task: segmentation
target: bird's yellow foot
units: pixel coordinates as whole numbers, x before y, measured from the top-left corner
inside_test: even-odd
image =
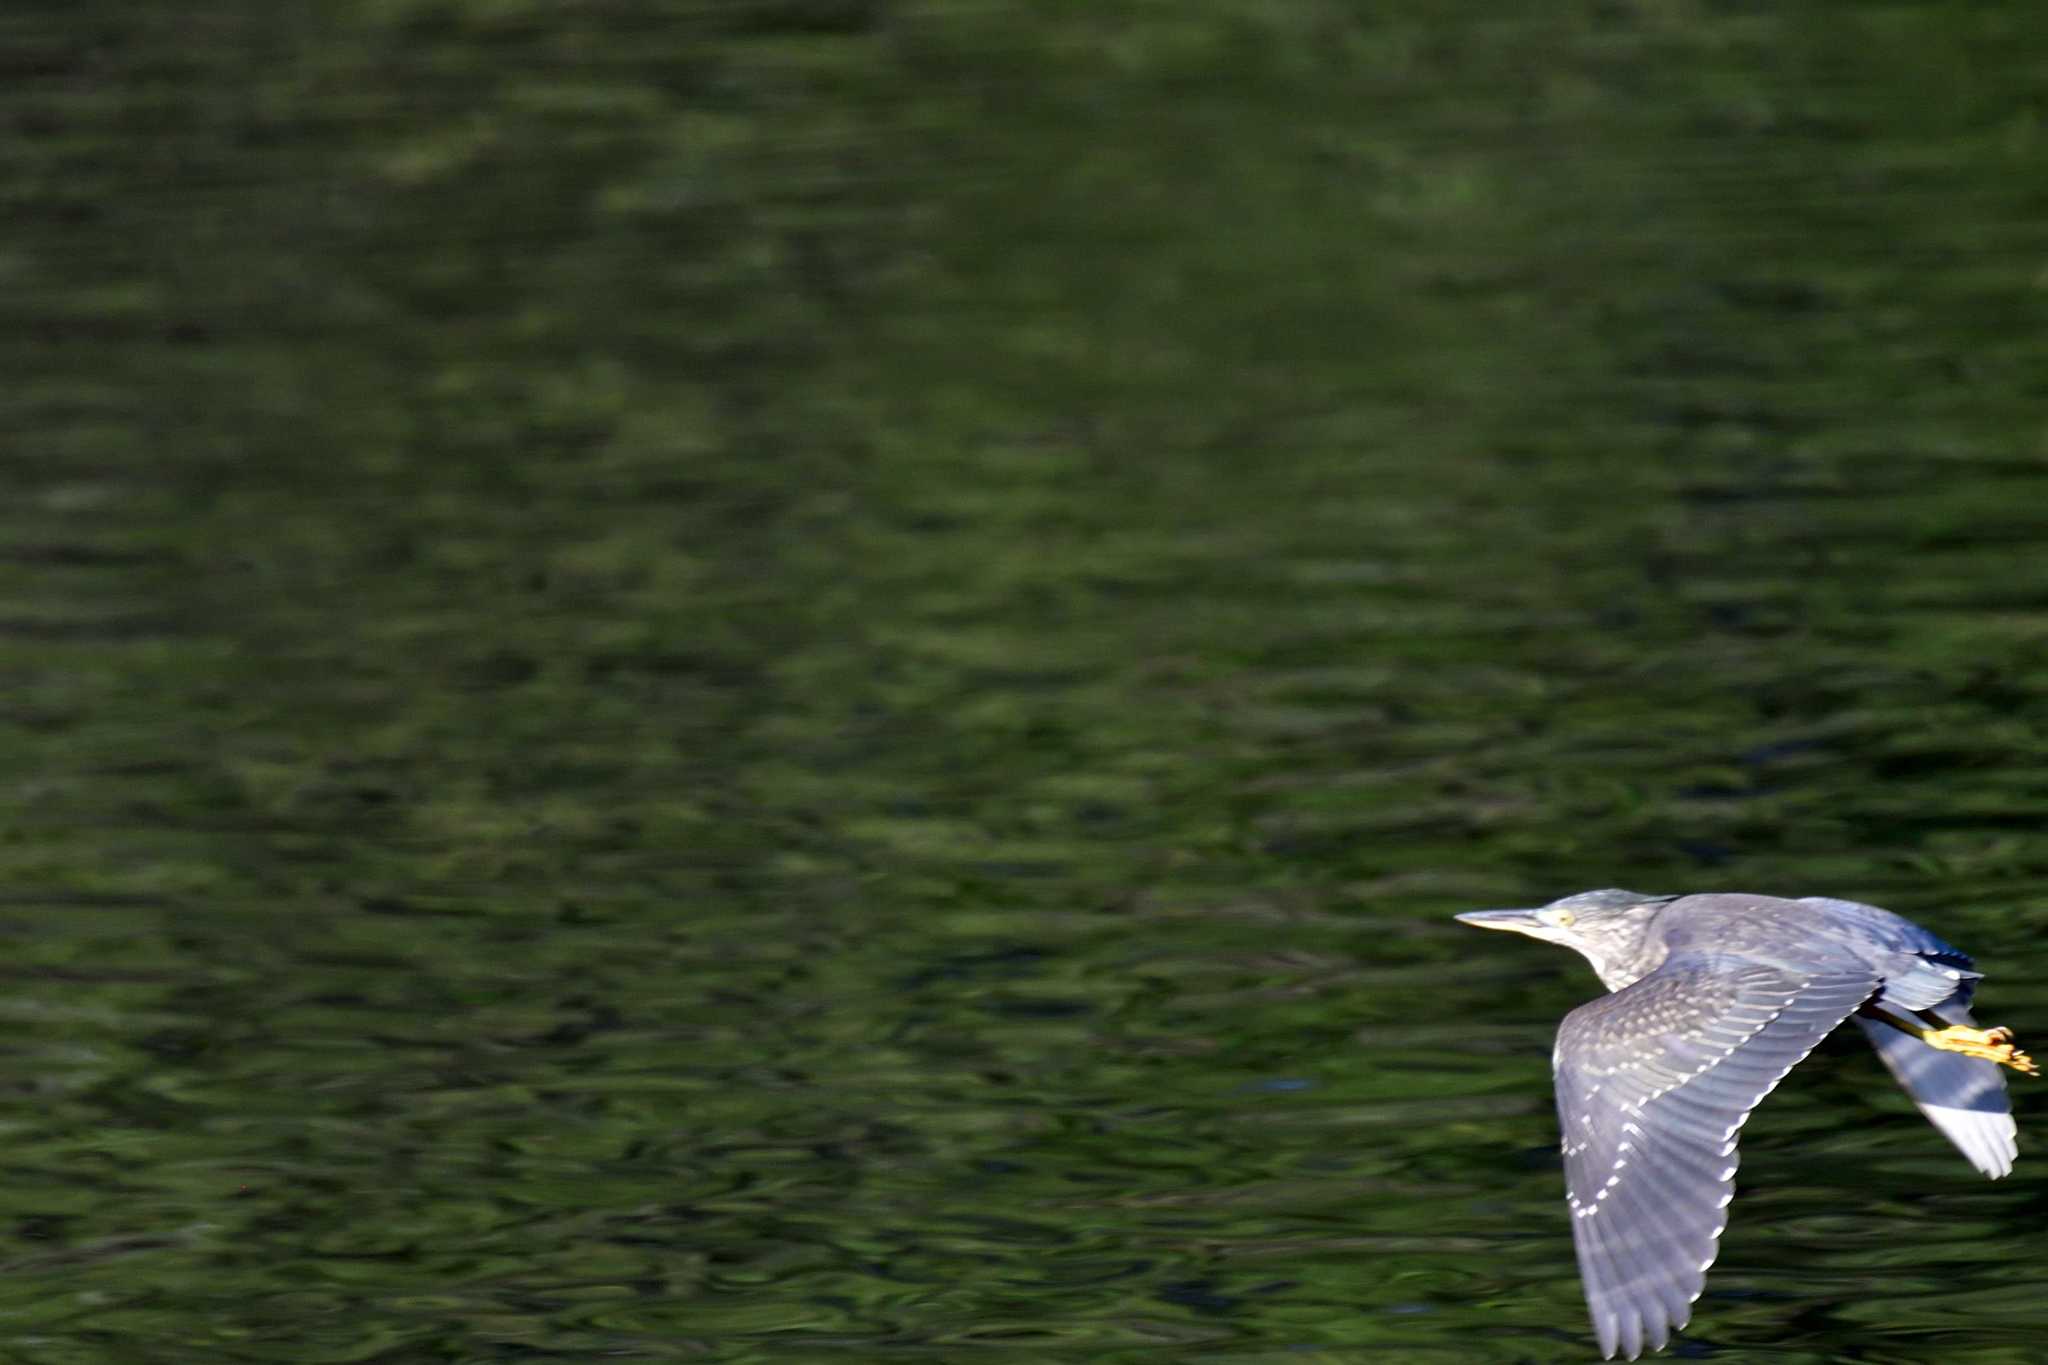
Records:
[[[2015,1047],[2011,1030],[2001,1027],[1982,1030],[1953,1025],[1937,1029],[1927,1029],[1920,1033],[1921,1040],[1934,1048],[1992,1061],[2028,1075],[2038,1074],[2037,1066],[2028,1054]]]

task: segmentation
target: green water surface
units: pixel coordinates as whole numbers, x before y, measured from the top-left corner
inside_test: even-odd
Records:
[[[10,1362],[921,1361],[1213,1365],[1591,1360],[1569,1243],[1547,1085],[1551,1028],[1597,985],[1576,958],[1449,923],[1450,912],[1606,885],[1847,895],[1911,913],[1980,957],[1982,1016],[2048,1043],[2048,94],[2048,28],[2036,4],[1391,0],[208,0],[165,6],[29,1],[0,13],[0,1056],[0,1358]],[[1978,1180],[1847,1036],[1800,1069],[1750,1126],[1732,1229],[1680,1355],[1698,1360],[2009,1365],[2048,1359],[2047,1090],[2021,1088],[2022,1165],[2008,1182]]]

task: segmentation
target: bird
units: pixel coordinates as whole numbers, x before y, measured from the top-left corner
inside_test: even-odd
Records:
[[[1824,897],[1785,898],[1743,893],[1652,895],[1605,888],[1569,895],[1538,908],[1472,911],[1455,916],[1464,924],[1521,934],[1573,948],[1587,959],[1609,993],[1569,1012],[1560,1026],[1552,1059],[1571,1224],[1587,1307],[1604,1358],[1663,1349],[1672,1331],[1685,1327],[1716,1255],[1733,1195],[1738,1133],[1757,1104],[1838,1025],[1852,1016],[1919,1110],[1988,1178],[2008,1175],[2018,1151],[2002,1069],[2038,1074],[2006,1028],[1979,1029],[1968,1008],[1981,975],[1969,956],[1917,924],[1873,905]]]

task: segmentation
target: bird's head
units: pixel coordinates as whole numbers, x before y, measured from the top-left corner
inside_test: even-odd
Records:
[[[1648,895],[1620,889],[1601,889],[1572,894],[1539,908],[1472,911],[1455,916],[1459,921],[1479,927],[1510,931],[1571,947],[1586,957],[1611,990],[1640,975],[1655,963],[1645,965],[1645,940],[1657,911],[1677,897],[1665,895]]]

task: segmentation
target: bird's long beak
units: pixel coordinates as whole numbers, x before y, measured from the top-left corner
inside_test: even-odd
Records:
[[[1513,931],[1527,933],[1543,927],[1535,909],[1499,909],[1474,911],[1457,914],[1455,918],[1460,922],[1482,928]]]

